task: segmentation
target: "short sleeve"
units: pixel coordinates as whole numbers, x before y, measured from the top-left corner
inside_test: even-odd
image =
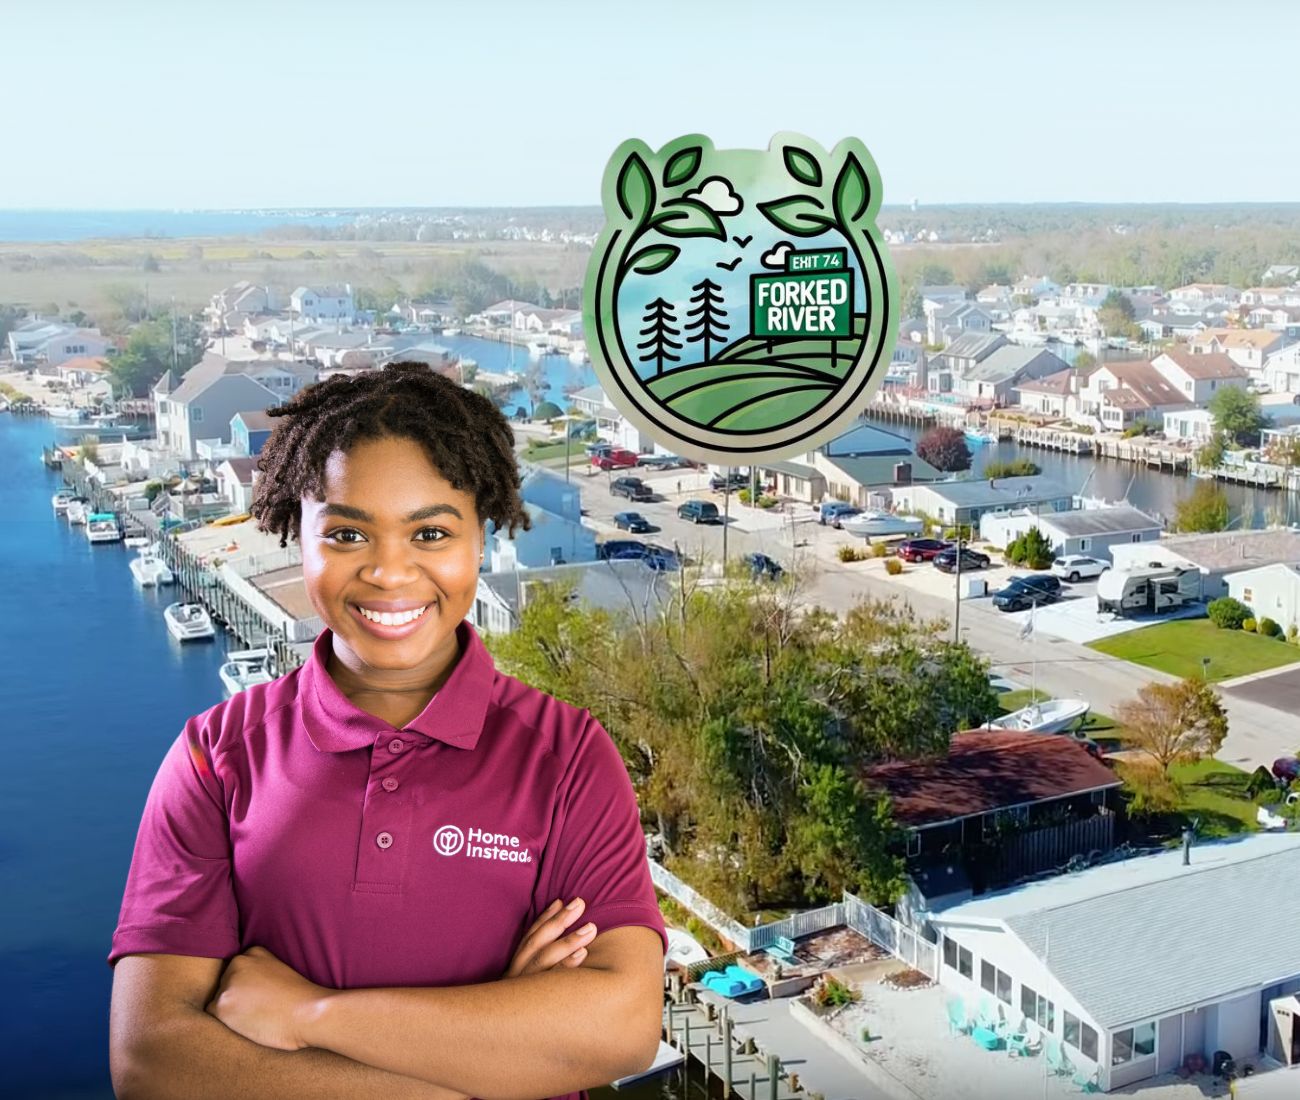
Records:
[[[225,801],[201,718],[191,719],[164,758],[151,787],[138,832],[119,917],[108,960],[110,966],[127,953],[163,953],[227,959],[239,952],[238,912],[232,885],[230,841]]]
[[[668,943],[664,921],[654,891],[635,792],[621,756],[607,731],[591,717],[562,782],[533,900],[533,913],[540,913],[558,897],[566,902],[580,896],[586,904],[580,921],[595,923],[598,933],[625,925],[644,925],[657,931],[667,952]]]

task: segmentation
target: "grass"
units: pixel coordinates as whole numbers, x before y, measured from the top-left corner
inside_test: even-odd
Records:
[[[522,451],[522,457],[529,461],[538,462],[554,458],[562,458],[565,453],[565,443],[561,441],[557,443],[531,443]],[[586,457],[583,452],[581,444],[572,443],[568,446],[571,461],[575,466],[579,464],[577,460],[581,457],[585,465]]]
[[[1283,641],[1244,632],[1217,628],[1209,619],[1173,620],[1089,643],[1097,651],[1185,678],[1193,678],[1202,676],[1201,657],[1210,657],[1206,678],[1216,682],[1300,661],[1300,649]]]

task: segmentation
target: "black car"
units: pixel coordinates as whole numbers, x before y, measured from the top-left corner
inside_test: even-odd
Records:
[[[776,561],[763,553],[749,553],[744,559],[751,569],[754,579],[764,579],[779,580],[784,571],[782,566]]]
[[[710,501],[688,500],[677,507],[677,516],[695,523],[718,523],[721,518],[717,506]]]
[[[615,539],[596,543],[597,560],[613,560],[630,557],[643,557],[650,551],[646,544],[638,540],[619,540]]]
[[[729,488],[733,490],[748,487],[751,479],[748,474],[734,472],[729,475],[715,474],[710,478],[709,486],[712,491],[720,491]]]
[[[653,492],[640,478],[628,476],[622,476],[611,480],[609,491],[612,496],[624,496],[630,501],[647,501],[653,498]]]
[[[1061,598],[1061,584],[1058,578],[1050,574],[1035,574],[1027,576],[1017,576],[1010,579],[1005,587],[994,593],[992,599],[993,606],[1003,611],[1016,611],[1053,602]]]
[[[678,571],[681,567],[681,561],[673,551],[657,547],[652,547],[650,552],[645,555],[641,560],[646,567],[656,571]]]
[[[653,527],[647,519],[638,512],[627,511],[616,513],[613,518],[614,524],[620,530],[626,530],[632,533],[643,533],[651,531]]]
[[[992,561],[988,555],[962,547],[961,570],[965,571],[988,568]],[[946,573],[954,573],[957,568],[957,551],[955,546],[937,553],[932,560],[936,568]]]

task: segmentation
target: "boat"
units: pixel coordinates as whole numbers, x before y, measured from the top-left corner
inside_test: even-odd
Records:
[[[76,497],[70,501],[65,511],[66,517],[70,525],[82,525],[86,523],[89,510],[89,501],[83,497]]]
[[[866,538],[901,535],[918,535],[924,532],[924,522],[919,516],[899,515],[881,511],[864,511],[842,520],[839,525],[840,529],[854,536]]]
[[[88,415],[86,410],[78,407],[67,405],[52,405],[46,407],[46,412],[49,417],[57,421],[65,421],[73,423],[78,423],[84,421]]]
[[[51,499],[53,510],[56,515],[65,515],[71,502],[76,499],[76,495],[73,490],[65,488],[60,490],[53,495]]]
[[[976,445],[995,444],[1000,441],[997,434],[990,430],[966,427],[963,431],[964,437],[968,443]]]
[[[179,641],[198,640],[215,637],[215,630],[208,613],[202,605],[190,603],[173,603],[164,610],[164,617],[169,633]]]
[[[1035,703],[988,722],[987,728],[1011,731],[1053,734],[1066,732],[1085,718],[1091,706],[1086,700],[1068,698],[1047,700]]]
[[[123,536],[117,517],[114,513],[89,513],[86,520],[86,537],[89,543],[103,543],[120,542]]]
[[[270,650],[266,648],[229,652],[219,671],[220,678],[229,695],[234,695],[253,685],[269,683],[274,679],[274,659]]]
[[[149,546],[151,541],[149,537],[144,535],[132,535],[124,538],[124,545],[128,548],[144,548]]]
[[[137,583],[143,587],[167,585],[174,583],[174,575],[164,560],[152,551],[147,551],[134,558],[129,564],[130,570]]]

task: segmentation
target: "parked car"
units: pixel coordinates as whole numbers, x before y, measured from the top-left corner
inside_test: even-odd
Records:
[[[653,499],[654,493],[640,478],[625,476],[613,479],[609,489],[611,495],[624,497],[631,501],[647,501]]]
[[[940,539],[928,538],[912,538],[900,542],[896,548],[896,556],[910,562],[919,562],[931,560],[941,552],[952,547],[952,543]]]
[[[992,561],[988,555],[962,547],[961,567],[962,571],[988,568]],[[957,552],[956,547],[950,547],[937,553],[932,560],[936,568],[946,573],[954,573],[957,568]]]
[[[596,543],[597,560],[614,560],[630,557],[643,557],[648,551],[648,545],[638,540],[622,540],[614,539]]]
[[[591,459],[592,464],[598,468],[604,470],[623,468],[635,468],[637,455],[626,450],[616,448],[609,451],[596,454]]]
[[[764,554],[755,552],[746,555],[744,560],[750,567],[754,579],[762,579],[779,580],[784,571],[779,562]]]
[[[661,453],[638,454],[637,459],[638,466],[661,469],[671,469],[679,467],[683,460],[674,455]]]
[[[626,530],[632,533],[644,533],[653,529],[651,524],[640,513],[632,511],[618,512],[613,517],[615,526],[620,530]]]
[[[833,500],[821,502],[818,511],[820,524],[830,524],[838,527],[837,517],[860,514],[860,509],[845,501]]]
[[[1001,611],[1016,611],[1053,602],[1060,599],[1061,591],[1061,583],[1057,576],[1049,574],[1034,574],[1026,576],[1011,577],[1005,587],[993,593],[992,604]]]
[[[714,491],[721,491],[728,490],[733,491],[749,487],[751,478],[746,474],[734,472],[729,475],[717,474],[711,476],[709,484],[710,489]]]
[[[694,500],[688,500],[677,507],[677,516],[697,524],[702,523],[715,523],[720,522],[720,514],[716,504],[708,501]]]
[[[1084,555],[1069,555],[1053,560],[1050,573],[1059,578],[1068,580],[1071,584],[1078,583],[1081,579],[1097,577],[1110,568],[1110,563]]]
[[[1291,782],[1300,779],[1300,757],[1292,757],[1277,758],[1272,765],[1272,773],[1276,778],[1285,782]]]
[[[611,443],[600,441],[586,444],[585,450],[588,455],[593,457],[602,454],[607,454],[616,448]]]
[[[660,548],[653,548],[651,552],[646,554],[642,559],[643,563],[649,568],[656,571],[678,571],[681,567],[681,563],[678,557],[674,552]]]

